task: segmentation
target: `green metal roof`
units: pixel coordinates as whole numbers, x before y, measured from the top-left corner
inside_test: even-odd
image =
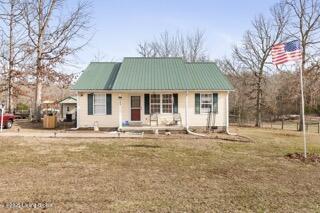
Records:
[[[186,70],[184,62],[181,58],[124,58],[123,63],[119,71],[113,87],[114,90],[178,90],[187,88],[186,82],[188,78],[186,74]]]
[[[152,58],[130,57],[124,59],[122,63],[91,63],[79,79],[73,88],[75,90],[233,90],[233,87],[228,79],[220,70],[215,63],[206,62],[192,63],[187,63],[181,58]]]
[[[76,83],[72,88],[74,90],[111,90],[113,86],[113,84],[119,70],[121,63],[113,62],[91,62],[89,65],[82,74]]]
[[[190,89],[199,90],[233,90],[234,88],[227,77],[223,74],[216,64],[212,62],[199,62],[195,63],[187,63],[185,64],[188,71],[189,77],[192,82],[191,84],[190,82]]]

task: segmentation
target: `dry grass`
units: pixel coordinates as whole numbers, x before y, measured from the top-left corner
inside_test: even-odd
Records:
[[[309,211],[320,211],[320,164],[305,164],[301,162],[284,158],[287,152],[302,152],[302,143],[298,133],[265,129],[261,130],[250,128],[238,128],[233,130],[253,139],[255,143],[239,143],[205,139],[174,139],[170,137],[158,139],[48,139],[26,138],[0,138],[0,203],[17,202],[48,202],[53,204],[52,208],[45,209],[49,212],[67,211],[84,212],[94,212],[105,211],[116,212],[139,211],[172,212],[239,211],[252,211],[256,212],[271,211],[284,212]],[[308,137],[310,142],[309,149],[313,152],[320,153],[320,135],[313,134]]]

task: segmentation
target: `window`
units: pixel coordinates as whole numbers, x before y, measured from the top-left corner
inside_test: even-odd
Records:
[[[173,105],[173,101],[172,94],[163,94],[162,97],[162,112],[165,113],[172,113]]]
[[[173,111],[173,95],[171,94],[161,94],[163,95],[157,94],[151,94],[150,105],[151,114],[158,113],[172,113]]]
[[[71,111],[70,110],[69,106],[67,106],[67,112]]]
[[[131,108],[136,108],[137,109],[138,108],[139,110],[141,105],[140,100],[140,96],[131,96]]]
[[[94,94],[94,105],[93,103],[94,113],[96,115],[105,115],[106,113],[106,95],[104,94]]]
[[[212,105],[213,103],[212,94],[201,94],[200,98],[201,112],[202,113],[207,113],[212,112]]]
[[[160,111],[161,105],[160,94],[151,94],[151,99],[150,104],[151,114],[158,113],[160,113],[161,109]]]

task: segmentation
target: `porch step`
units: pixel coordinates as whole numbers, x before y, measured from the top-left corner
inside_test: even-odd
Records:
[[[128,123],[130,128],[131,127],[139,127],[143,126],[143,122],[141,121],[130,121]]]

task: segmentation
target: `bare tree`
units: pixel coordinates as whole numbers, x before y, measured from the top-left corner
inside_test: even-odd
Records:
[[[102,51],[98,50],[96,54],[94,55],[93,62],[102,62],[106,60],[106,56]]]
[[[244,121],[248,119],[252,116],[251,112],[253,108],[252,107],[254,104],[252,99],[250,98],[252,90],[252,83],[255,79],[255,78],[251,71],[246,69],[240,61],[235,58],[230,59],[216,60],[216,62],[219,67],[224,73],[224,74],[228,76],[232,83],[235,88],[236,88],[234,92],[230,93],[230,110],[233,114],[237,116],[238,124],[241,125]]]
[[[312,101],[313,94],[318,94],[312,91],[318,91],[317,86],[319,85],[320,67],[319,59],[320,47],[320,0],[285,0],[283,4],[287,5],[290,10],[290,20],[289,24],[287,28],[287,34],[291,37],[301,41],[302,55],[302,71],[304,75],[305,84],[307,93],[307,104],[310,104]],[[300,119],[300,131],[303,131],[302,119]],[[302,112],[300,109],[300,116]]]
[[[191,34],[184,35],[179,32],[173,35],[166,31],[160,34],[159,38],[154,40],[150,42],[146,41],[138,43],[137,51],[140,56],[144,57],[181,57],[188,61],[192,62],[201,61],[205,61],[209,59],[207,52],[205,48],[205,33],[199,30],[197,30]]]
[[[65,63],[68,56],[74,54],[82,48],[87,42],[87,40],[78,45],[75,41],[86,38],[83,33],[87,30],[89,22],[88,9],[88,3],[79,2],[76,8],[67,15],[63,13],[64,0],[29,0],[25,5],[24,17],[29,39],[29,50],[33,55],[34,62],[32,65],[33,70],[32,74],[35,81],[34,85],[35,89],[34,116],[35,120],[39,120],[42,92],[42,87],[45,82],[64,81],[70,81],[69,76],[55,70],[57,65]]]
[[[0,22],[2,38],[3,43],[0,48],[0,54],[1,62],[3,63],[5,80],[4,78],[4,85],[1,89],[7,91],[7,109],[12,113],[13,101],[13,97],[20,94],[20,81],[23,76],[25,76],[23,70],[23,64],[26,60],[25,44],[26,40],[26,32],[22,25],[22,2],[19,0],[6,0],[1,2],[0,6],[0,10],[1,24]]]
[[[252,30],[247,31],[244,36],[242,45],[239,47],[235,47],[233,51],[233,56],[242,63],[245,69],[252,71],[255,77],[253,88],[254,97],[256,101],[255,106],[256,115],[255,116],[255,126],[260,127],[261,125],[261,115],[263,103],[263,88],[265,76],[265,73],[268,68],[268,61],[272,48],[275,44],[281,40],[283,32],[288,20],[285,7],[279,4],[271,9],[272,14],[272,18],[270,19],[265,18],[265,16],[261,15],[255,18],[252,24]]]
[[[207,57],[204,51],[204,34],[205,33],[198,30],[192,35],[188,35],[187,38],[187,44],[188,52],[187,57],[186,55],[187,60],[192,61],[190,62],[201,61],[206,60]],[[184,45],[180,43],[180,46]]]
[[[138,45],[137,50],[138,54],[142,56],[143,57],[156,57],[157,55],[156,50],[157,49],[153,47],[153,45],[148,42],[140,42]]]

